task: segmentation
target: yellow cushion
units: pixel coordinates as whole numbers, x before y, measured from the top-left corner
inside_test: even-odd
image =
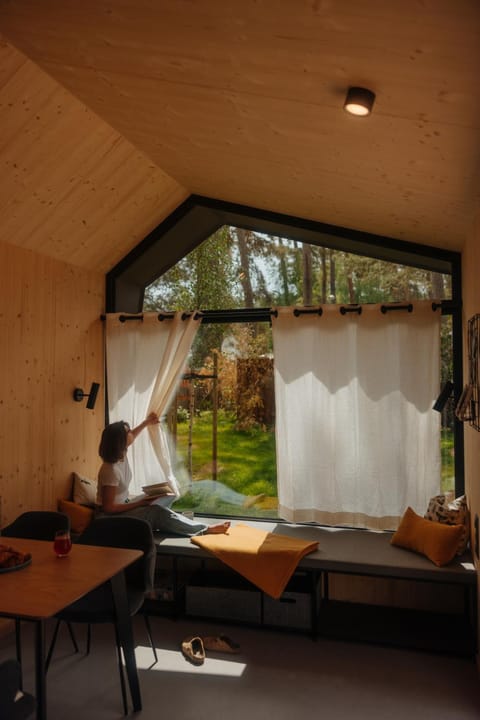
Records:
[[[74,533],[81,533],[86,529],[93,519],[94,515],[94,509],[69,501],[60,499],[58,501],[58,511],[64,513],[70,518],[71,530]]]
[[[454,558],[463,535],[463,525],[449,525],[425,519],[416,514],[411,507],[408,507],[404,514],[397,530],[392,536],[391,544],[423,554],[438,566],[446,565]]]

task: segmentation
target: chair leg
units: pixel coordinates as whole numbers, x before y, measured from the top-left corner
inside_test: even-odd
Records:
[[[16,658],[18,662],[20,671],[19,672],[19,691],[23,690],[23,684],[22,661],[22,657],[21,634],[21,622],[19,619],[15,619],[16,648]]]
[[[144,615],[145,624],[150,643],[153,653],[156,664],[158,662],[158,658],[156,648],[153,639],[149,617],[147,613],[143,613]]]
[[[60,625],[62,621],[59,618],[56,623],[54,631],[48,652],[45,664],[45,672],[47,672],[50,664],[56,642]],[[75,637],[71,623],[67,621],[67,626],[72,642],[75,652],[78,653],[79,651],[78,645]]]
[[[79,651],[78,645],[74,634],[73,628],[70,622],[67,622],[67,627],[76,653],[80,652]]]
[[[60,625],[62,620],[57,620],[52,637],[47,655],[45,663],[45,673],[47,673],[51,660],[56,642]]]
[[[128,710],[126,689],[125,678],[123,668],[121,650],[120,639],[116,622],[114,626],[115,630],[115,635],[117,654],[117,658],[119,670],[122,698],[124,712],[124,716],[128,714]]]

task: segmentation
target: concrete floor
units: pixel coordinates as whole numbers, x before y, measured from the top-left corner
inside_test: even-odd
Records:
[[[261,720],[272,717],[276,720],[294,720],[299,717],[368,720],[477,720],[480,716],[480,678],[474,661],[441,655],[329,640],[313,640],[305,635],[186,619],[181,621],[153,616],[151,622],[160,660],[152,668],[153,656],[148,643],[142,618],[135,618],[135,635],[143,708],[136,716],[145,720]],[[73,654],[66,629],[62,630],[48,677],[48,720],[112,720],[123,716],[121,696],[112,628],[99,626],[94,628],[92,651],[89,657]],[[209,653],[203,666],[194,667],[184,659],[179,649],[182,638],[192,634],[208,635],[226,633],[241,645],[241,652],[237,655]],[[25,689],[33,691],[33,646],[31,625],[23,623]],[[12,632],[0,638],[0,659],[14,655],[14,636]],[[84,628],[77,627],[79,645],[84,649]]]

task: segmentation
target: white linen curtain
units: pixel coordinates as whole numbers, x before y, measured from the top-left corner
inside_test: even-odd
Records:
[[[440,382],[440,313],[432,310],[431,302],[413,303],[413,312],[399,310],[382,313],[379,305],[362,306],[362,313],[341,314],[337,305],[323,306],[323,315],[303,314],[295,318],[292,308],[279,308],[277,317],[272,318],[275,367],[276,432],[279,515],[287,520],[379,529],[395,529],[402,514],[409,505],[417,512],[423,514],[430,498],[440,491],[440,414],[432,410]]]
[[[122,420],[127,422],[133,427],[143,421],[152,410],[161,417],[165,414],[173,397],[185,366],[190,349],[200,323],[193,312],[187,319],[182,319],[182,313],[178,312],[170,319],[159,321],[157,313],[143,313],[143,320],[132,319],[121,322],[120,317],[129,317],[124,314],[109,314],[106,318],[106,355],[109,422]],[[140,493],[143,485],[168,481],[176,493],[180,492],[177,481],[172,468],[167,434],[164,425],[160,423],[145,430],[138,436],[128,452],[133,475],[131,490],[134,494]]]

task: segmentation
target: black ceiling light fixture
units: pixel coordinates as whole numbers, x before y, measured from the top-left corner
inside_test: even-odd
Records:
[[[76,402],[81,402],[85,396],[88,398],[86,405],[86,409],[94,409],[97,395],[101,384],[93,382],[91,385],[90,392],[85,394],[82,388],[75,388],[73,393],[73,397]]]
[[[366,116],[371,113],[375,99],[375,93],[368,89],[355,86],[349,88],[347,94],[344,106],[344,109],[349,113],[358,116]]]

